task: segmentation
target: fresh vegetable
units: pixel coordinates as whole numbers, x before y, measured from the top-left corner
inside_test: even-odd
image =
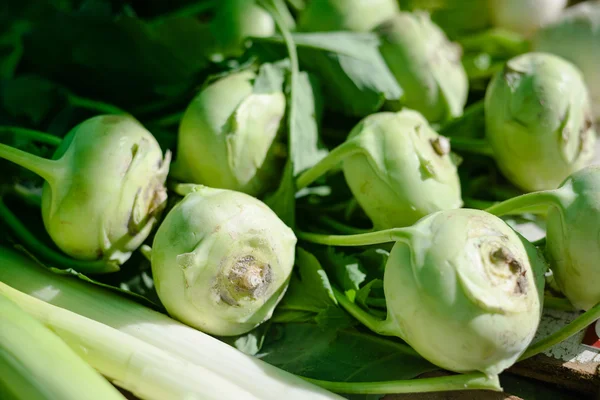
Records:
[[[245,44],[249,37],[265,37],[272,36],[275,32],[275,23],[271,15],[265,10],[257,4],[255,0],[220,0],[217,4],[215,11],[215,16],[211,21],[210,26],[210,30],[215,39],[215,46],[220,57],[241,56],[246,47]]]
[[[459,180],[456,167],[451,157],[448,140],[434,131],[422,115],[413,110],[404,110],[396,113],[383,112],[370,115],[359,122],[352,130],[345,142],[333,150],[316,165],[299,176],[296,185],[300,189],[307,186],[341,162],[345,178],[356,199],[372,221],[375,229],[382,229],[410,225],[422,217],[439,210],[459,208],[462,204]]]
[[[581,70],[591,95],[593,112],[596,120],[600,120],[600,75],[597,68],[600,63],[600,2],[585,1],[567,9],[558,20],[545,26],[532,38],[534,51],[553,53],[570,61]]]
[[[444,121],[461,115],[467,99],[468,89],[467,77],[461,62],[461,47],[450,42],[442,30],[432,21],[427,13],[421,12],[410,13],[402,11],[379,26],[376,31],[382,39],[381,53],[403,91],[401,99],[389,103],[394,110],[404,106],[420,112],[430,121]]]
[[[380,334],[400,337],[429,361],[443,368],[458,372],[481,371],[489,375],[497,374],[511,366],[526,349],[534,337],[541,315],[546,264],[534,246],[518,235],[502,220],[481,210],[460,209],[436,212],[422,219],[412,227],[391,229],[362,234],[344,236],[304,233],[299,233],[299,238],[310,242],[338,246],[356,246],[390,242],[395,242],[385,267],[384,286],[388,317],[384,320],[368,313],[337,290],[336,298],[341,305],[368,328]]]
[[[441,27],[450,38],[456,38],[477,32],[489,27],[490,21],[489,13],[486,0],[399,0],[401,9],[407,11],[423,10],[429,12],[433,21]]]
[[[302,31],[318,32],[333,31],[349,31],[364,32],[372,30],[377,25],[391,17],[399,11],[397,0],[309,0],[307,5],[300,14],[298,21],[298,29]]]
[[[16,399],[29,400],[34,399],[79,400],[85,392],[85,399],[112,400],[125,399],[120,393],[86,363],[51,331],[38,322],[0,292],[0,371],[0,397],[4,399]],[[1,291],[8,286],[0,282]]]
[[[557,19],[567,4],[568,0],[488,0],[489,4],[491,20],[495,26],[526,35],[530,35],[540,28],[540,27]]]
[[[46,230],[59,248],[72,257],[84,260],[108,260],[113,266],[97,272],[114,272],[148,236],[166,203],[166,190],[164,184],[169,169],[170,151],[163,157],[161,149],[156,140],[140,123],[130,116],[120,115],[104,115],[88,119],[75,127],[66,137],[54,155],[54,160],[44,159],[0,143],[0,156],[30,170],[46,180],[42,196],[42,214]]]
[[[233,73],[217,80],[204,88],[188,106],[179,126],[177,158],[172,169],[172,175],[181,181],[240,191],[253,195],[262,194],[276,182],[281,170],[281,162],[277,156],[278,136],[286,108],[286,99],[282,89],[283,77],[272,64],[265,64],[258,74],[249,69]]]
[[[558,189],[531,193],[509,199],[486,210],[497,215],[514,214],[533,210],[548,209],[547,220],[545,253],[557,283],[561,290],[574,306],[585,311],[600,302],[600,269],[598,265],[600,254],[600,167],[592,165],[573,174],[564,181]]]
[[[217,375],[228,382],[227,386],[219,385],[213,395],[225,393],[230,387],[234,391],[236,386],[257,398],[265,400],[286,398],[291,400],[318,399],[341,399],[335,395],[307,382],[302,379],[245,354],[214,338],[178,322],[164,315],[110,290],[74,278],[57,275],[42,268],[29,259],[7,248],[0,248],[0,282],[17,290],[53,305],[87,318],[83,329],[72,314],[65,314],[63,310],[52,308],[50,312],[61,316],[60,320],[48,319],[44,323],[61,323],[77,332],[90,326],[101,328],[123,342],[114,343],[107,337],[91,329],[79,339],[94,338],[97,333],[103,338],[98,343],[92,339],[86,345],[93,345],[96,351],[102,346],[118,348],[119,352],[131,351],[128,345],[138,346],[141,340],[154,348],[145,354],[162,354],[158,349],[169,354],[168,358],[160,357],[157,362],[181,359],[179,372],[186,376],[185,368],[190,365],[212,372],[211,376]],[[168,382],[171,367],[179,367],[174,362],[155,370],[149,370],[154,374],[148,379],[155,379],[174,388],[178,387],[177,377],[173,377],[174,382]],[[143,371],[146,364],[153,360],[145,357],[129,359],[138,372]],[[28,308],[28,312],[34,312],[43,317],[45,310],[38,303]],[[143,376],[134,375],[130,378],[132,384],[142,382]],[[94,351],[90,357],[108,357],[102,352]],[[100,323],[118,330],[120,334],[108,331]],[[189,374],[196,379],[203,379],[202,374]],[[22,304],[33,303],[27,298]],[[69,331],[60,330],[67,337]],[[69,337],[76,340],[78,335]],[[122,334],[132,338],[127,339]],[[125,372],[131,371],[126,367]]]
[[[103,324],[50,304],[14,289],[4,283],[0,283],[0,293],[9,298],[50,329],[56,332],[58,336],[91,365],[118,385],[143,399],[160,400],[191,398],[214,399],[231,398],[258,399],[232,382],[203,367],[176,357],[139,339]],[[80,387],[80,399],[83,390],[90,391],[88,387]]]
[[[242,334],[249,331],[271,317],[274,309],[286,290],[294,262],[296,238],[293,232],[261,201],[239,192],[189,185],[179,187],[178,192],[186,196],[168,214],[160,226],[154,239],[151,256],[153,276],[156,284],[156,289],[161,301],[172,316],[185,323],[208,333],[225,336]]]
[[[486,137],[493,150],[495,160],[502,173],[514,184],[527,191],[550,189],[556,188],[567,176],[588,164],[594,155],[595,132],[593,126],[588,92],[580,72],[574,65],[556,56],[543,53],[528,53],[510,60],[502,71],[497,74],[488,87],[485,98],[485,117]]]

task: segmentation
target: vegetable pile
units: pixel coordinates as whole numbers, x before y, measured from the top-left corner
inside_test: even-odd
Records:
[[[502,390],[500,379],[515,363],[550,349],[600,317],[600,167],[594,166],[600,90],[600,2],[555,0],[498,1],[360,0],[233,0],[118,2],[83,0],[48,2],[26,0],[3,5],[0,15],[0,339],[0,398],[31,399],[298,399],[379,398],[386,394],[468,390]],[[544,310],[559,304],[581,315],[549,337],[534,341]],[[536,224],[546,233],[540,241],[523,235],[518,220]]]

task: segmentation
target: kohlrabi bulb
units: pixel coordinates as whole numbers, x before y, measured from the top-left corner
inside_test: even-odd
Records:
[[[351,131],[346,142],[339,146],[312,168],[298,178],[297,184],[299,188],[306,186],[320,176],[341,162],[345,178],[355,198],[372,221],[375,229],[381,229],[411,225],[424,216],[439,210],[459,208],[462,204],[460,183],[456,166],[451,158],[448,140],[434,131],[423,116],[413,110],[404,110],[397,113],[381,112],[366,117]]]
[[[544,277],[547,267],[541,253],[530,243],[519,235],[501,219],[484,211],[468,209],[442,210],[429,215],[410,227],[389,229],[354,235],[326,235],[300,232],[298,237],[309,242],[338,246],[360,246],[396,241],[386,262],[383,280],[387,317],[382,319],[349,300],[344,294],[334,291],[339,303],[352,315],[376,333],[400,337],[423,357],[441,368],[460,373],[480,371],[488,375],[496,375],[510,367],[530,345],[540,321],[543,303]]]
[[[249,69],[219,79],[202,90],[187,108],[179,126],[178,147],[177,158],[172,168],[172,175],[182,181],[244,192],[255,196],[262,194],[276,182],[281,170],[280,160],[276,153],[278,135],[286,107],[285,95],[282,90],[266,91],[262,88],[256,92],[253,86],[257,74]]]
[[[593,111],[596,120],[600,120],[600,74],[598,70],[600,63],[600,2],[586,1],[571,7],[567,8],[558,20],[540,29],[533,38],[533,47],[536,51],[552,53],[569,60],[581,70],[591,95]]]
[[[489,11],[492,23],[497,27],[502,28],[528,36],[532,34],[542,26],[557,19],[567,4],[568,0],[487,0],[490,2]]]
[[[508,61],[504,69],[498,72],[489,85],[485,97],[485,116],[486,136],[493,150],[494,157],[500,170],[512,183],[527,191],[543,190],[556,188],[567,176],[587,165],[594,155],[595,132],[593,127],[589,95],[580,71],[568,61],[554,55],[542,53],[527,53]]]
[[[398,5],[396,0],[309,0],[306,8],[302,10],[298,20],[298,29],[302,31],[316,32],[333,31],[347,31],[364,32],[369,31],[382,22],[390,18],[399,11]]]
[[[158,143],[149,131],[130,115],[104,115],[91,118],[78,125],[67,135],[51,160],[40,158],[0,144],[0,156],[16,163],[38,174],[46,180],[42,196],[42,214],[45,228],[56,245],[68,255],[81,260],[105,260],[114,262],[117,266],[126,261],[148,236],[166,203],[166,189],[164,185],[169,170],[170,152],[164,158]]]
[[[452,39],[467,36],[476,32],[479,32],[489,27],[490,23],[489,19],[488,4],[488,0],[399,0],[401,9],[405,11],[413,11],[420,10],[429,12],[433,21],[442,28],[445,33]]]
[[[224,57],[236,57],[241,55],[245,49],[244,42],[250,37],[267,37],[275,34],[275,23],[272,17],[267,11],[257,4],[255,0],[220,0],[216,5],[215,16],[210,25],[210,29],[214,37],[216,49],[217,53]]]
[[[546,221],[546,243],[545,252],[556,282],[561,290],[574,306],[583,310],[588,310],[600,302],[600,166],[590,166],[570,175],[558,189],[531,193],[509,199],[487,210],[497,215],[525,213],[532,208],[544,206],[549,209]]]
[[[574,306],[583,310],[588,310],[600,302],[600,167],[595,166],[583,169],[575,173],[565,181],[555,193],[559,201],[555,207],[551,207],[547,217],[546,246],[545,250],[556,281],[561,290]]]
[[[395,243],[385,268],[384,289],[388,313],[387,322],[397,330],[402,338],[422,356],[440,367],[457,372],[481,371],[487,374],[498,374],[512,365],[531,343],[541,318],[545,264],[535,247],[519,236],[501,219],[479,210],[460,209],[439,212],[426,217],[410,228],[408,238]]]
[[[292,230],[285,225],[270,208],[257,199],[242,193],[229,190],[208,188],[200,185],[181,185],[188,193],[167,215],[156,233],[151,254],[152,270],[158,296],[170,315],[187,324],[207,333],[225,336],[242,334],[249,331],[268,319],[286,290],[294,262],[296,238]]]
[[[390,102],[389,107],[396,109],[405,106],[420,112],[430,121],[444,121],[461,115],[468,96],[468,79],[461,61],[462,50],[459,45],[450,42],[442,30],[432,22],[428,14],[423,12],[401,12],[377,27],[377,31],[383,41],[379,50],[403,91],[402,97],[398,101]]]

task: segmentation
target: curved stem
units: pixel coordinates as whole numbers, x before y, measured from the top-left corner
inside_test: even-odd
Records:
[[[494,153],[491,147],[487,141],[483,139],[476,139],[461,137],[456,137],[452,136],[454,137],[449,137],[450,141],[451,148],[453,151],[456,150],[464,152],[478,154],[493,157]]]
[[[119,266],[113,263],[107,262],[102,260],[98,261],[85,261],[73,259],[62,254],[50,248],[44,243],[35,237],[25,226],[9,209],[0,197],[0,218],[11,228],[14,233],[27,247],[58,268],[63,269],[71,268],[79,272],[99,274],[102,273],[111,273],[119,270]]]
[[[381,335],[402,337],[402,333],[398,327],[389,319],[382,319],[375,317],[352,302],[342,293],[333,286],[332,290],[336,299],[341,306],[350,314],[369,329],[374,332]]]
[[[146,260],[151,262],[152,252],[152,248],[149,246],[145,244],[144,244],[140,246],[139,250]]]
[[[581,315],[570,323],[551,335],[537,342],[531,346],[523,353],[519,359],[521,361],[536,355],[545,351],[557,344],[567,339],[581,331],[600,318],[600,303],[599,303]]]
[[[59,146],[63,140],[56,136],[48,134],[47,133],[35,130],[17,127],[7,126],[0,126],[0,133],[12,133],[29,138],[30,139],[42,143],[48,144],[54,146]]]
[[[483,200],[467,197],[463,197],[464,207],[467,208],[471,208],[483,210],[493,206],[493,205],[497,204],[497,202],[485,200]]]
[[[561,298],[552,296],[548,296],[544,295],[544,308],[555,310],[566,311],[576,311],[576,309],[570,302],[570,301],[565,298]]]
[[[318,219],[325,224],[338,231],[347,234],[358,234],[367,233],[373,231],[370,229],[366,229],[358,228],[351,226],[347,225],[332,218],[328,216],[324,215],[319,217]]]
[[[68,94],[68,101],[70,105],[81,108],[108,114],[129,114],[121,109],[113,105],[98,101],[77,96],[73,94]]]
[[[299,231],[295,231],[298,238],[312,243],[335,246],[362,246],[385,243],[410,240],[414,233],[409,228],[393,228],[365,233],[349,235],[333,235],[321,234]]]
[[[510,214],[520,214],[528,212],[537,212],[541,211],[540,208],[546,210],[548,206],[555,205],[560,202],[554,190],[544,191],[528,193],[520,196],[511,198],[488,208],[485,211],[498,216]]]
[[[306,187],[322,176],[341,162],[345,158],[360,151],[360,148],[352,141],[347,141],[335,148],[326,156],[311,168],[303,172],[296,180],[296,189],[298,190]]]
[[[33,172],[40,176],[52,185],[62,176],[62,165],[60,160],[51,160],[40,157],[0,143],[0,157],[12,162]]]
[[[319,386],[337,393],[354,394],[385,394],[418,393],[445,391],[470,390],[484,390],[501,391],[498,375],[488,376],[482,373],[471,373],[447,376],[406,380],[375,382],[337,382],[325,381],[307,378],[302,378],[308,381]]]

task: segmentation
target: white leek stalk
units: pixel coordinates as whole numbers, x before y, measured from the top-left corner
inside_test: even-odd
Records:
[[[104,288],[75,279],[54,274],[41,268],[31,260],[9,249],[0,248],[0,281],[20,291],[59,307],[63,308],[114,328],[190,362],[205,368],[263,400],[306,400],[342,399],[339,396],[313,385],[296,376],[243,353],[212,337],[176,321],[160,313]]]
[[[90,400],[117,400],[125,398],[110,383],[88,365],[50,330],[45,327],[0,293],[0,398],[7,399],[38,400],[79,400],[83,398]]]
[[[143,341],[108,326],[59,307],[50,304],[12,288],[4,283],[0,283],[0,293],[16,303],[19,307],[56,333],[68,345],[93,367],[111,380],[118,386],[131,392],[140,398],[151,400],[168,400],[191,399],[204,400],[238,399],[259,400],[256,397],[204,367],[185,361]],[[79,388],[82,392],[88,388]]]

